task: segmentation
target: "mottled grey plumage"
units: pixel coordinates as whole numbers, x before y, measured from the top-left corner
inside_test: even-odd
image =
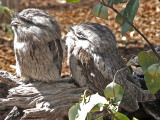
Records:
[[[116,77],[115,82],[120,84],[124,89],[125,93],[122,101],[121,104],[122,107],[129,111],[134,111],[138,109],[138,101],[146,101],[156,98],[148,92],[143,90],[137,86],[135,81],[134,81],[128,68],[126,68],[126,64],[125,63],[119,54],[116,45],[116,41],[115,37],[112,33],[111,30],[106,27],[96,23],[83,23],[81,24],[80,24],[70,28],[68,34],[67,33],[66,43],[68,47],[68,61],[70,68],[71,73],[76,82],[81,86],[89,86],[96,90],[102,94],[103,94],[106,85],[113,81],[114,76],[117,71],[123,68],[123,70],[122,71],[117,73]]]
[[[61,71],[62,67],[63,53],[60,41],[61,37],[61,33],[60,28],[56,20],[51,16],[42,10],[36,9],[26,9],[19,13],[15,13],[15,18],[13,18],[11,24],[14,34],[14,49],[16,61],[16,71],[18,76],[23,77],[23,78],[28,80],[29,79],[46,81],[55,80],[59,78],[60,78]]]

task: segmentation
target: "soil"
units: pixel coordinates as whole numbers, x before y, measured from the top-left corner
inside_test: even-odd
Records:
[[[81,2],[75,3],[61,3],[57,2],[58,0],[30,0],[32,1],[26,0],[21,0],[21,1],[18,12],[26,8],[37,8],[42,9],[56,18],[60,25],[62,30],[62,38],[65,39],[65,36],[67,32],[67,27],[69,26],[73,26],[79,23],[84,22],[94,22],[99,23],[108,27],[112,30],[116,37],[117,41],[117,45],[119,49],[119,52],[126,62],[133,56],[136,56],[140,51],[144,50],[148,50],[149,48],[145,41],[142,38],[136,31],[129,32],[124,36],[122,38],[121,31],[121,26],[117,23],[115,21],[116,14],[111,10],[109,8],[108,19],[109,20],[105,20],[95,17],[90,14],[90,10],[98,3],[98,0],[82,0]],[[160,43],[160,4],[158,0],[151,0],[146,2],[145,0],[140,0],[140,5],[134,21],[134,25],[144,34],[151,43],[155,46],[159,43]],[[13,34],[5,32],[1,29],[0,30],[0,70],[5,70],[15,75],[15,60],[13,46]],[[62,76],[67,76],[70,74],[65,59],[65,62],[63,66],[63,69]],[[115,6],[115,8],[119,10],[119,11],[125,7],[125,4],[123,4],[119,6]],[[2,115],[0,112],[0,116]]]

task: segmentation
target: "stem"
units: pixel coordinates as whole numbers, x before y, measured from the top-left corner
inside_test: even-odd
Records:
[[[131,26],[141,35],[148,44],[152,50],[155,55],[157,56],[158,60],[159,61],[160,61],[160,57],[156,51],[153,46],[149,41],[143,34],[143,33],[138,30],[128,19],[117,11],[114,7],[109,5],[104,2],[104,0],[100,1],[102,0],[99,0],[101,4],[102,4],[107,7],[111,8],[113,11],[117,13],[117,15],[118,15]]]
[[[107,109],[112,116],[117,120],[119,120],[109,108],[107,108]]]

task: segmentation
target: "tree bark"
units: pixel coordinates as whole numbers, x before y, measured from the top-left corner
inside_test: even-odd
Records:
[[[9,106],[15,106],[22,109],[24,114],[19,114],[22,116],[17,116],[18,118],[17,120],[21,119],[22,120],[30,119],[39,120],[62,120],[68,117],[68,111],[75,103],[79,102],[79,98],[83,93],[85,89],[88,89],[86,87],[80,88],[74,84],[73,80],[71,77],[67,78],[63,78],[58,80],[55,82],[46,83],[40,82],[33,82],[28,84],[24,84],[21,80],[15,77],[4,71],[0,71],[0,80],[8,86],[9,90],[8,89],[8,94],[6,98],[0,98],[0,105]],[[15,110],[11,110],[14,111],[5,118],[11,118]]]

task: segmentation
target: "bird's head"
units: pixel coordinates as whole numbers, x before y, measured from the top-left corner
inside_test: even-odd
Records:
[[[51,16],[42,10],[38,9],[30,8],[31,9],[26,9],[19,13],[15,12],[14,13],[14,19],[13,17],[11,23],[12,29],[13,31],[15,36],[19,37],[23,36],[23,38],[28,35],[30,36],[34,36],[38,38],[48,38],[48,40],[52,39],[53,36],[51,35],[54,35],[54,37],[60,38],[61,34],[60,33],[60,28],[56,20]]]

